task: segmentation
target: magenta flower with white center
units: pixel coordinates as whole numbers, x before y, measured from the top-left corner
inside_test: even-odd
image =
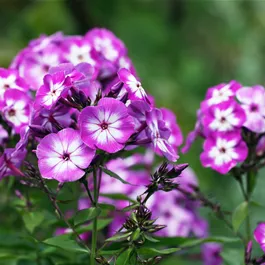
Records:
[[[26,80],[30,86],[31,90],[37,90],[42,84],[43,77],[48,73],[50,67],[58,65],[62,62],[61,55],[61,51],[58,47],[53,44],[51,44],[40,52],[35,52],[30,48],[28,48],[26,53],[23,56],[20,63],[18,64],[16,69],[18,70],[20,75]]]
[[[118,74],[120,81],[124,83],[125,87],[129,93],[130,99],[140,99],[149,102],[145,91],[140,82],[128,69],[123,68],[118,71]]]
[[[30,109],[31,100],[28,95],[24,92],[16,89],[9,89],[4,93],[5,106],[2,110],[4,118],[13,128],[16,133],[19,133],[21,128],[26,125],[27,125],[29,121]]]
[[[236,92],[241,86],[238,82],[234,81],[232,81],[227,84],[220,84],[211,88],[208,89],[205,100],[201,103],[201,107],[202,111],[207,110],[207,108],[213,105],[230,100],[231,99],[234,97]]]
[[[246,116],[245,112],[242,108],[237,102],[233,100],[229,100],[212,106],[208,108],[202,120],[203,125],[205,130],[209,133],[216,131],[221,132],[226,132],[230,131],[239,130],[241,129],[246,120]]]
[[[3,107],[4,103],[4,94],[7,90],[12,89],[17,89],[23,91],[27,91],[29,90],[29,86],[28,86],[23,78],[19,77],[17,71],[8,69],[0,68],[0,107]]]
[[[52,133],[46,136],[42,139],[37,147],[36,153],[38,160],[38,164],[40,172],[43,178],[54,179],[60,182],[70,182],[75,181],[83,177],[85,173],[84,171],[90,164],[95,154],[95,150],[91,149],[84,144],[81,139],[78,131],[70,128],[67,128],[60,131],[56,134]]]
[[[257,242],[260,246],[263,251],[265,252],[265,223],[259,223],[254,232],[254,237]]]
[[[87,32],[85,36],[86,39],[92,44],[99,56],[111,62],[116,62],[119,58],[127,53],[127,50],[125,46],[122,41],[115,36],[111,31],[101,28],[96,28]]]
[[[234,167],[239,163],[244,161],[246,159],[248,152],[248,148],[246,144],[242,139],[240,132],[231,132],[227,133],[218,133],[210,135],[205,141],[203,147],[204,150],[200,157],[203,167],[210,167],[215,170],[222,174],[226,174]]]
[[[163,119],[163,115],[160,109],[154,109],[149,112],[146,113],[146,121],[148,128],[148,129],[147,133],[152,141],[152,145],[153,149],[157,154],[165,156],[169,161],[175,162],[178,158],[179,156],[177,155],[176,148],[168,142],[168,140],[171,134],[171,131],[167,128],[165,123]]]
[[[93,49],[91,43],[86,39],[82,37],[72,37],[74,38],[70,38],[63,43],[63,55],[65,60],[75,65],[79,64],[80,63],[88,63],[93,66],[95,66],[97,62],[92,52]]]
[[[52,74],[47,74],[43,79],[43,84],[38,90],[36,96],[35,105],[33,106],[37,109],[41,106],[45,107],[43,108],[51,109],[61,97],[63,92],[70,88],[71,84],[72,84],[71,79],[70,77],[65,75],[63,71]]]
[[[258,86],[248,87],[243,87],[238,90],[236,94],[237,99],[239,100],[242,105],[242,106],[245,111],[247,118],[246,122],[244,124],[245,127],[252,131],[257,133],[261,133],[265,132],[265,92],[264,87],[257,85]]]
[[[91,148],[98,148],[107,152],[112,153],[119,151],[124,148],[126,142],[129,138],[134,132],[133,118],[129,116],[125,104],[115,99],[109,98],[104,98],[99,101],[97,106],[89,106],[83,109],[79,117],[79,125],[81,133],[81,137],[85,144]]]

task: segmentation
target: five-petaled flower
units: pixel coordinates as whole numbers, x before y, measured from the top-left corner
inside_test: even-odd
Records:
[[[212,168],[222,174],[228,173],[230,169],[232,169],[237,163],[242,162],[246,159],[248,153],[248,149],[246,143],[242,141],[242,138],[239,132],[230,132],[228,133],[219,133],[213,134],[206,139],[203,146],[204,150],[200,157],[202,162],[203,166]]]
[[[85,144],[91,148],[98,148],[110,153],[114,153],[124,148],[126,142],[129,138],[134,132],[134,128],[133,119],[128,113],[127,108],[125,104],[115,99],[109,98],[104,98],[99,101],[97,106],[89,106],[83,109],[79,117],[79,124],[81,133],[81,137]]]
[[[95,150],[88,147],[83,143],[80,137],[79,132],[71,128],[67,128],[62,130],[57,133],[52,133],[46,136],[42,139],[37,147],[36,154],[38,158],[38,164],[40,172],[43,178],[54,179],[60,182],[68,182],[75,181],[81,178],[85,173],[83,169],[86,169],[90,164],[95,154]]]

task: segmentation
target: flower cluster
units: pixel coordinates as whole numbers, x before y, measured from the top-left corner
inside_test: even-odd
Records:
[[[243,162],[248,157],[248,143],[244,136],[244,131],[259,135],[265,132],[265,118],[264,114],[265,94],[265,90],[262,86],[242,87],[237,81],[232,81],[226,84],[221,84],[208,89],[205,99],[201,102],[201,106],[197,113],[197,122],[194,130],[188,135],[186,144],[182,150],[184,152],[188,151],[193,141],[198,137],[204,138],[203,151],[200,157],[203,166],[210,167],[222,174],[226,174],[228,172],[239,163]],[[260,152],[263,151],[262,142],[258,146]]]
[[[1,178],[10,174],[17,175],[18,169],[26,155],[28,146],[36,146],[36,154],[41,175],[45,178],[58,180],[60,182],[75,181],[79,179],[85,174],[85,170],[97,159],[96,152],[111,154],[124,150],[130,150],[140,146],[144,146],[149,149],[173,162],[178,159],[177,148],[182,142],[182,136],[174,114],[170,110],[157,108],[151,98],[144,89],[127,54],[127,50],[122,41],[109,31],[104,29],[93,29],[84,36],[66,36],[61,33],[57,33],[51,36],[43,36],[30,42],[28,46],[18,53],[8,69],[0,68],[0,96],[1,116],[7,126],[0,128],[0,143],[4,148],[9,146],[6,128],[10,128],[10,136],[20,134],[20,139],[11,156],[12,149],[7,149],[0,158],[5,161],[0,172]],[[11,163],[11,157],[17,157],[18,161]],[[17,156],[17,152],[22,152],[24,156]]]

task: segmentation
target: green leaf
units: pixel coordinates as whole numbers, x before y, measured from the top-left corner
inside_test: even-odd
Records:
[[[134,241],[136,241],[140,236],[141,232],[140,228],[137,228],[133,233],[131,236],[131,240]]]
[[[246,217],[247,217],[248,213],[248,204],[247,202],[243,202],[237,207],[233,213],[232,217],[232,221],[233,229],[236,231],[238,231],[239,228]]]
[[[113,219],[112,218],[108,218],[106,219],[98,219],[97,224],[97,231],[99,231],[103,229],[112,222]],[[80,234],[88,231],[92,231],[93,229],[93,225],[91,222],[90,224],[78,227],[76,230]]]
[[[225,265],[239,265],[244,264],[244,259],[243,261],[244,254],[243,250],[237,249],[226,249],[221,252],[221,255],[224,260]]]
[[[202,239],[195,238],[175,237],[154,237],[159,241],[155,244],[158,246],[170,246],[182,248],[194,247],[202,244],[203,243],[211,242],[224,243],[222,244],[229,243],[233,243],[238,242],[241,240],[240,239],[236,237],[232,238],[228,237],[218,237],[200,238]]]
[[[101,166],[102,169],[104,173],[105,173],[111,177],[112,177],[120,181],[124,184],[128,184],[133,186],[137,186],[135,185],[134,185],[128,182],[123,179],[118,175],[114,172],[108,169]]]
[[[34,229],[41,224],[44,219],[44,214],[41,212],[25,212],[22,217],[24,222],[25,226],[30,233],[33,233]]]
[[[155,238],[150,235],[146,234],[144,234],[144,236],[148,241],[156,243],[160,241],[159,240]]]
[[[139,203],[135,203],[135,204],[130,205],[122,209],[123,212],[127,212],[132,210],[138,207],[139,205]]]
[[[81,247],[73,240],[69,238],[69,234],[65,234],[63,235],[62,235],[46,239],[42,243],[52,246],[64,249],[69,251],[78,252],[89,253],[89,251],[88,250]]]
[[[116,261],[116,264],[114,265],[127,265],[129,264],[129,260],[131,255],[132,250],[133,250],[132,248],[128,248],[128,249],[124,251],[121,255],[119,255]]]
[[[100,215],[101,211],[101,209],[99,208],[92,207],[90,208],[78,211],[74,218],[74,225],[76,226],[82,224],[95,218]]]
[[[121,233],[123,232],[119,233],[118,233],[111,237],[107,239],[106,238],[106,242],[117,241],[123,240],[129,237],[132,233],[133,232]]]
[[[116,207],[114,205],[103,203],[99,203],[101,204],[98,204],[101,210],[104,210],[115,211]]]
[[[123,200],[133,202],[134,202],[136,201],[123,194],[117,193],[112,193],[108,194],[102,193],[99,195],[101,196],[115,200]]]
[[[137,252],[140,254],[150,256],[162,255],[166,255],[174,253],[182,249],[180,248],[170,248],[161,250],[153,248],[147,248],[143,247],[145,248],[139,248],[139,250]]]

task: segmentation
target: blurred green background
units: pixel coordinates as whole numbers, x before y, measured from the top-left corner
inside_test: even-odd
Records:
[[[66,34],[83,34],[93,27],[105,27],[111,30],[124,41],[135,66],[145,88],[148,92],[154,95],[158,106],[164,106],[173,110],[177,115],[179,123],[185,136],[193,128],[196,118],[196,111],[208,87],[234,79],[245,85],[264,84],[265,20],[265,1],[219,0],[116,0],[37,0],[33,1],[25,0],[0,0],[0,66],[7,67],[16,53],[27,44],[30,39],[38,37],[42,33],[51,34],[57,31],[62,31]],[[199,157],[201,146],[200,140],[194,145],[189,154],[181,156],[181,162],[188,162],[195,171],[199,178],[202,190],[213,200],[222,204],[225,209],[234,209],[242,200],[242,195],[237,195],[238,186],[227,176],[221,176],[208,169],[204,169],[200,164]],[[210,228],[213,235],[232,235],[209,211],[205,210],[201,213],[210,220]],[[256,222],[265,219],[264,210],[253,213],[252,224],[254,229]],[[263,185],[259,185],[255,196],[261,202],[264,198]],[[188,262],[174,260],[174,264],[196,264],[194,261]],[[262,184],[262,176],[259,176],[259,184]],[[163,264],[173,264],[169,261]]]

